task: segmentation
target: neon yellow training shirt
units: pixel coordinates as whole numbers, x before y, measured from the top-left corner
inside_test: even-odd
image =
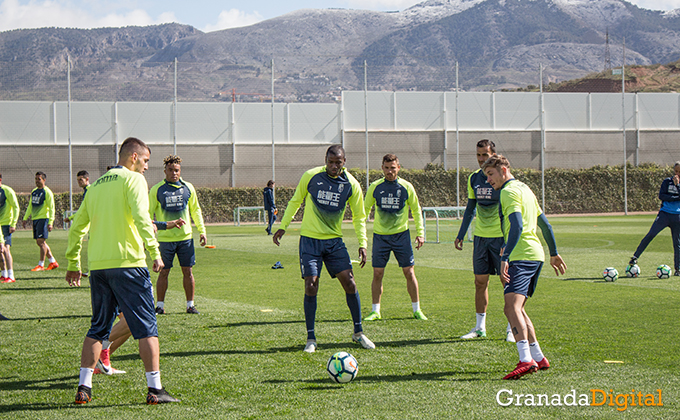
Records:
[[[543,246],[537,235],[537,221],[542,211],[534,194],[527,185],[515,179],[511,179],[504,184],[501,190],[500,201],[503,232],[506,243],[507,242],[510,229],[510,224],[508,216],[516,212],[520,212],[522,220],[522,232],[520,236],[519,241],[512,251],[509,257],[509,261],[545,261],[545,255]]]
[[[354,228],[361,248],[367,248],[366,218],[361,187],[354,177],[344,169],[338,177],[334,178],[327,174],[325,165],[306,171],[301,178],[293,196],[288,203],[280,228],[286,231],[300,206],[305,202],[305,206],[300,235],[322,240],[342,237],[342,222],[346,207],[349,202],[352,213]]]
[[[2,184],[0,191],[0,226],[6,226],[15,227],[19,216],[19,204],[15,192],[12,188]]]
[[[180,228],[176,228],[164,230],[158,230],[157,235],[159,242],[176,242],[192,239],[192,230],[189,215],[196,225],[198,232],[204,235],[206,234],[201,208],[198,201],[196,191],[192,184],[181,180],[176,184],[163,180],[152,187],[149,193],[149,214],[153,220],[155,213],[156,221],[165,222],[174,220],[181,218],[187,222]]]
[[[416,236],[424,237],[424,228],[421,208],[414,188],[411,183],[398,177],[395,181],[388,181],[383,177],[370,185],[366,194],[364,207],[366,215],[370,214],[371,207],[375,204],[376,208],[374,219],[374,233],[381,235],[392,235],[406,231],[409,227],[409,208],[413,216],[416,227]]]
[[[146,267],[146,257],[144,249],[148,250],[152,260],[160,259],[159,245],[155,237],[151,219],[149,215],[148,186],[142,174],[131,171],[124,167],[117,166],[112,168],[88,188],[88,192],[79,210],[75,215],[69,233],[66,255],[69,271],[79,271],[82,240],[89,230],[90,234],[88,242],[88,261],[90,270],[100,270],[104,269]]]
[[[49,219],[49,225],[52,225],[55,217],[55,205],[53,193],[46,185],[44,188],[40,189],[36,187],[32,191],[28,206],[24,216],[23,220],[28,220],[29,216],[33,221],[41,219]]]

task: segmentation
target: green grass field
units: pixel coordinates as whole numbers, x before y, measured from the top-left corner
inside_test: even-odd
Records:
[[[325,273],[321,279],[317,317],[318,351],[312,355],[301,352],[306,339],[302,304],[304,292],[297,261],[298,225],[291,226],[278,249],[260,226],[210,226],[209,240],[217,249],[197,249],[197,306],[202,315],[186,315],[179,269],[172,270],[165,315],[159,317],[162,380],[165,387],[183,402],[160,406],[145,406],[146,383],[136,342],[131,340],[112,355],[113,366],[129,372],[124,375],[94,377],[92,402],[82,407],[72,404],[78,379],[80,351],[91,313],[88,284],[71,289],[64,280],[66,232],[53,232],[48,241],[62,266],[56,271],[33,273],[29,271],[37,263],[38,249],[26,231],[15,234],[13,250],[17,283],[0,285],[0,312],[13,320],[0,322],[0,418],[39,419],[354,418],[620,418],[667,419],[680,418],[680,356],[678,304],[680,297],[680,277],[660,280],[653,275],[657,264],[674,265],[668,229],[656,238],[640,260],[642,277],[606,283],[599,278],[604,267],[613,265],[622,273],[630,256],[651,224],[654,216],[551,217],[560,251],[569,266],[566,276],[557,278],[550,267],[545,267],[535,295],[527,304],[542,348],[553,368],[513,381],[500,380],[518,361],[516,346],[504,341],[506,321],[502,312],[502,290],[497,276],[491,279],[486,339],[464,340],[457,338],[474,326],[474,289],[471,265],[472,243],[465,243],[462,253],[449,244],[428,244],[415,253],[422,308],[429,321],[414,321],[402,271],[392,262],[387,268],[382,306],[383,320],[364,324],[365,333],[377,344],[377,350],[365,350],[350,342],[352,326],[342,287]],[[517,394],[548,395],[585,394],[592,400],[592,388],[615,394],[656,394],[662,389],[662,406],[608,406],[503,406],[499,405],[496,396],[503,388]],[[330,381],[324,366],[331,354],[343,350],[352,353],[359,362],[359,375],[351,384],[339,385]],[[354,267],[365,316],[370,310],[372,269]],[[344,232],[352,257],[356,258],[357,243],[350,223]],[[283,262],[283,271],[269,268],[277,261]]]

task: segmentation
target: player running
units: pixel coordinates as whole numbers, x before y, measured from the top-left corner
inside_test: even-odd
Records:
[[[88,253],[92,307],[91,327],[84,340],[81,356],[79,383],[75,399],[75,404],[85,404],[91,401],[92,377],[102,345],[102,341],[109,338],[113,322],[120,309],[124,314],[133,337],[139,340],[139,353],[145,368],[148,391],[147,404],[178,402],[162,386],[160,377],[158,331],[154,309],[153,288],[148,271],[144,249],[148,250],[153,262],[153,271],[158,272],[164,267],[149,215],[148,188],[146,181],[142,175],[148,167],[151,152],[146,144],[135,138],[127,138],[120,147],[118,165],[110,169],[91,186],[85,199],[75,216],[70,230],[66,255],[68,262],[66,279],[70,286],[80,286],[81,271],[80,258],[83,238],[89,230]]]
[[[503,234],[501,230],[501,222],[498,216],[498,207],[500,192],[492,188],[481,168],[485,161],[496,152],[494,142],[484,138],[477,143],[476,156],[480,168],[471,174],[468,179],[468,201],[459,232],[454,242],[455,247],[459,250],[463,250],[463,240],[476,212],[474,235],[473,262],[473,268],[475,279],[475,293],[476,325],[471,331],[460,338],[464,339],[486,337],[486,313],[488,305],[488,284],[490,275],[496,275],[500,273],[500,255],[503,242]],[[506,329],[506,341],[515,342],[509,323]]]
[[[629,261],[629,265],[636,265],[638,259],[652,240],[666,227],[670,227],[673,244],[675,276],[680,276],[680,161],[674,163],[674,175],[663,180],[659,193],[659,199],[663,202],[660,209],[647,235],[643,238],[634,254]]]
[[[310,353],[316,351],[315,320],[319,280],[324,263],[331,277],[337,277],[346,293],[346,299],[354,325],[352,340],[359,343],[366,349],[374,349],[375,345],[363,334],[360,299],[353,274],[351,260],[342,238],[342,222],[347,204],[350,205],[354,227],[359,243],[360,268],[365,265],[367,257],[366,217],[364,211],[362,190],[358,182],[344,167],[346,161],[344,149],[338,144],[328,147],[325,158],[326,165],[311,169],[304,173],[291,199],[288,204],[279,229],[273,236],[273,241],[277,246],[300,206],[305,202],[305,209],[302,221],[299,249],[302,276],[305,281],[304,309],[307,332],[307,341],[304,351]]]
[[[500,215],[505,243],[501,258],[500,277],[504,286],[505,314],[512,328],[519,354],[519,362],[514,370],[502,379],[518,379],[522,376],[540,369],[544,370],[550,367],[548,360],[543,354],[537,341],[534,327],[524,308],[526,301],[534,293],[545,257],[543,247],[536,233],[537,225],[541,228],[545,240],[550,250],[550,265],[554,268],[556,275],[564,274],[567,267],[561,256],[557,253],[555,240],[552,228],[542,211],[535,196],[528,186],[514,178],[510,171],[510,165],[507,159],[501,155],[493,155],[482,165],[482,169],[494,190],[500,190]]]
[[[416,224],[416,249],[420,249],[424,242],[424,228],[421,209],[415,190],[411,183],[398,177],[398,173],[401,167],[397,156],[393,154],[387,154],[383,157],[382,166],[384,177],[374,182],[370,185],[366,194],[364,207],[366,215],[370,214],[371,209],[375,204],[376,208],[374,219],[372,258],[373,273],[372,290],[372,311],[363,321],[381,320],[381,298],[383,290],[383,278],[386,265],[392,251],[407,280],[407,290],[411,298],[414,319],[428,320],[420,308],[418,283],[414,270],[414,256],[410,238],[409,225],[409,208]]]
[[[201,208],[197,198],[197,194],[193,185],[181,179],[181,164],[182,160],[179,156],[171,155],[163,159],[165,179],[152,187],[149,193],[149,210],[152,220],[155,214],[156,221],[167,222],[176,219],[182,219],[187,222],[178,229],[158,229],[158,238],[164,267],[160,272],[157,282],[157,302],[155,310],[157,314],[165,314],[164,301],[168,286],[168,279],[175,255],[177,255],[183,276],[183,284],[186,300],[186,312],[190,314],[200,314],[194,305],[195,289],[195,281],[191,267],[195,264],[195,251],[191,225],[189,217],[194,221],[199,232],[200,245],[205,246],[207,242],[206,229],[204,225]]]
[[[5,246],[2,255],[2,272],[0,278],[0,283],[13,283],[16,281],[13,269],[13,258],[11,254],[10,248],[12,244],[12,234],[16,229],[20,207],[15,192],[12,188],[2,184],[2,176],[0,173],[0,224]]]
[[[40,250],[40,259],[38,265],[30,271],[37,271],[52,270],[58,268],[59,265],[53,255],[49,246],[46,241],[53,228],[53,224],[55,216],[55,205],[53,193],[46,185],[46,175],[43,171],[38,171],[35,176],[35,182],[36,186],[31,193],[31,197],[22,222],[24,229],[29,217],[32,219],[33,229],[33,236]],[[46,268],[44,264],[47,256],[49,264]]]

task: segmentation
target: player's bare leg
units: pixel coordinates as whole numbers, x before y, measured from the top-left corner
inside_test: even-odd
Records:
[[[195,290],[195,280],[192,271],[192,267],[191,266],[187,267],[181,267],[182,272],[183,276],[183,285],[185,293],[187,304],[187,313],[197,314],[199,313],[196,308],[194,304]]]
[[[364,318],[364,321],[370,321],[377,320],[381,319],[380,308],[381,298],[383,291],[383,280],[385,268],[383,267],[373,267],[373,277],[371,289],[372,291],[372,310],[370,314]]]
[[[156,288],[157,300],[156,314],[165,314],[164,307],[164,301],[165,297],[168,287],[168,280],[170,269],[163,268],[159,273],[157,280]]]
[[[407,267],[403,267],[402,270],[406,279],[407,283],[407,290],[410,296],[414,315],[414,318],[422,320],[427,320],[427,317],[425,316],[420,308],[419,299],[419,287],[417,279],[415,273],[414,266],[409,266]]]

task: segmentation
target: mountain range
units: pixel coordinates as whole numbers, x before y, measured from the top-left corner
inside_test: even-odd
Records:
[[[401,12],[380,12],[340,9],[304,9],[245,27],[205,33],[186,25],[172,24],[144,27],[106,28],[88,30],[52,28],[16,30],[0,33],[0,99],[64,100],[67,56],[71,62],[71,84],[75,100],[172,100],[175,74],[173,63],[176,58],[179,100],[232,100],[232,93],[252,99],[271,92],[271,64],[273,60],[277,99],[324,101],[344,89],[363,89],[365,70],[369,90],[450,90],[455,88],[455,64],[459,64],[459,86],[465,90],[509,89],[539,83],[538,66],[544,65],[544,82],[554,82],[581,77],[604,69],[607,38],[611,66],[620,66],[625,48],[626,65],[674,62],[680,58],[680,9],[667,12],[645,10],[622,0],[427,0]]]

